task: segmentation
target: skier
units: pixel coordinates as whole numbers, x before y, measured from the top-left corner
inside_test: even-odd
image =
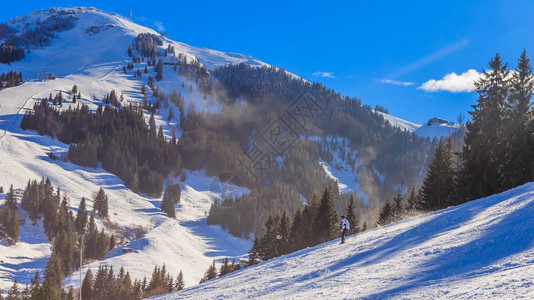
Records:
[[[341,240],[341,244],[344,244],[345,242],[345,237],[346,233],[350,230],[350,226],[348,220],[344,217],[346,216],[341,216],[341,221],[342,221],[341,225],[342,225],[341,231],[342,233]]]

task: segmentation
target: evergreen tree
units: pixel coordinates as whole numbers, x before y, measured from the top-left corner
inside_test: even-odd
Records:
[[[18,288],[18,283],[17,279],[15,279],[11,288],[9,291],[6,299],[9,300],[19,300],[20,298],[20,292]]]
[[[352,232],[354,233],[358,233],[359,231],[359,221],[358,214],[356,210],[354,197],[351,193],[349,200],[346,210],[346,218],[349,223]]]
[[[456,203],[454,202],[455,188],[455,176],[454,163],[452,149],[452,140],[449,138],[445,140],[441,138],[434,153],[434,156],[429,165],[427,174],[424,180],[422,188],[423,196],[423,208],[429,210],[441,209]]]
[[[260,241],[258,237],[256,236],[254,239],[252,249],[248,252],[249,254],[249,258],[247,264],[249,266],[255,265],[256,264],[260,262],[260,255],[259,251],[260,247]]]
[[[154,71],[157,73],[155,77],[157,81],[161,81],[162,80],[163,68],[163,63],[162,59],[159,59],[157,63]]]
[[[377,221],[377,225],[383,226],[389,224],[391,221],[393,212],[392,205],[389,199],[386,199],[386,201],[384,205],[380,211],[379,216]],[[366,229],[366,224],[364,221],[364,232]]]
[[[5,198],[5,204],[11,208],[12,209],[16,208],[16,203],[17,205],[16,199],[14,193],[13,185],[11,184],[8,192]]]
[[[223,263],[220,267],[219,273],[219,277],[223,276],[232,272],[232,266],[229,261],[227,257],[226,257],[223,262]]]
[[[182,270],[180,270],[180,271],[177,278],[175,282],[175,290],[178,291],[179,291],[185,288],[185,285]]]
[[[277,256],[283,255],[289,253],[291,249],[290,246],[290,242],[289,244],[291,226],[290,222],[289,217],[285,211],[284,211],[280,218],[278,229],[277,236],[276,235],[278,245],[277,248],[278,251]]]
[[[510,81],[510,92],[506,104],[506,132],[507,146],[503,173],[504,189],[508,189],[525,183],[534,179],[531,175],[534,171],[534,150],[532,134],[532,129],[533,116],[531,99],[534,91],[534,78],[532,72],[532,67],[525,49],[518,60],[518,63]]]
[[[206,271],[204,275],[200,281],[200,283],[202,283],[209,280],[217,278],[217,270],[216,265],[214,260],[212,263]]]
[[[409,211],[419,210],[421,208],[420,205],[420,200],[418,196],[414,185],[411,186],[406,202],[407,202],[407,207],[405,208]]]
[[[85,201],[85,197],[82,197],[82,198],[79,205],[75,222],[75,226],[78,233],[82,235],[85,234],[86,226],[87,226],[88,218]]]
[[[104,188],[100,188],[98,192],[96,194],[94,198],[94,209],[101,217],[106,218],[108,217],[108,198],[103,189]]]
[[[16,244],[18,240],[20,232],[19,220],[18,209],[16,208],[12,208],[7,205],[3,207],[1,216],[0,225],[3,225],[5,232],[10,239],[10,244]]]
[[[473,117],[466,125],[466,132],[462,157],[463,162],[459,180],[463,184],[460,193],[462,197],[461,202],[479,198],[502,191],[502,163],[505,159],[506,153],[503,122],[505,101],[509,90],[507,65],[502,62],[500,54],[496,54],[489,62],[490,71],[484,70],[484,76],[475,82],[476,91],[478,96],[477,104],[472,106],[473,110],[468,113]]]
[[[393,216],[394,214],[396,220],[398,220],[402,219],[402,216],[404,212],[404,206],[402,202],[403,198],[400,188],[396,190],[398,191],[397,192],[396,194],[393,198]]]
[[[334,202],[332,190],[332,186],[327,186],[324,190],[323,194],[321,198],[317,212],[314,221],[314,231],[316,238],[316,243],[322,243],[330,240],[334,238],[337,232],[337,228],[338,222]]]

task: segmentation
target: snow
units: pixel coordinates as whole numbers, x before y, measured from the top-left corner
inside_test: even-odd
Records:
[[[30,279],[34,277],[35,272],[39,271],[41,275],[51,254],[51,245],[47,237],[44,232],[42,221],[38,221],[34,226],[30,220],[26,219],[23,225],[20,226],[20,235],[19,240],[16,245],[12,246],[8,245],[5,240],[0,242],[0,286],[4,288],[10,287],[15,279],[21,282],[30,282]],[[19,210],[19,218],[27,218],[27,214],[24,210]]]
[[[458,125],[440,124],[427,125],[427,123],[421,124],[416,124],[382,112],[374,111],[378,114],[384,117],[392,126],[400,128],[407,131],[412,132],[421,137],[426,137],[431,138],[438,137],[445,137],[455,132],[459,127]]]
[[[349,237],[345,245],[339,245],[339,239],[277,258],[182,291],[153,297],[153,299],[288,299],[339,299],[343,298],[376,299],[474,299],[498,298],[503,299],[533,299],[534,293],[532,279],[534,275],[534,218],[534,182],[502,193],[436,212],[416,217]]]
[[[359,176],[356,171],[358,164],[358,160],[357,151],[351,149],[351,143],[349,139],[336,136],[330,136],[326,137],[326,145],[322,137],[313,137],[308,137],[308,140],[313,141],[320,144],[323,149],[329,151],[333,157],[331,161],[327,162],[322,159],[319,159],[319,163],[323,168],[328,177],[337,181],[339,190],[342,193],[355,193],[359,196],[364,198],[366,204],[368,200],[368,197],[359,185]],[[354,171],[352,167],[342,155],[343,151],[348,159],[349,156],[356,161]]]
[[[47,152],[58,154],[66,153],[69,146],[47,136],[40,136],[34,131],[22,131],[19,127],[23,114],[44,97],[62,91],[65,99],[62,110],[74,105],[66,93],[76,84],[82,96],[78,103],[86,104],[93,110],[97,108],[104,96],[112,90],[125,95],[125,101],[135,103],[141,101],[140,89],[147,81],[149,75],[155,76],[152,68],[141,78],[133,78],[133,70],[123,74],[122,67],[131,62],[131,58],[127,57],[127,49],[138,33],[153,31],[114,15],[109,15],[95,10],[83,9],[77,12],[78,21],[72,29],[58,33],[49,46],[39,49],[33,49],[23,60],[6,65],[0,63],[0,73],[12,70],[22,71],[25,81],[22,85],[0,91],[0,185],[7,189],[11,183],[16,187],[24,188],[28,180],[50,177],[52,184],[61,188],[69,197],[69,205],[75,212],[82,197],[86,197],[88,211],[92,210],[92,195],[102,186],[108,195],[110,218],[122,231],[131,228],[144,228],[147,232],[139,239],[132,238],[123,245],[109,252],[105,260],[84,265],[83,274],[89,268],[96,269],[100,264],[113,265],[116,270],[122,266],[131,273],[132,278],[141,278],[150,274],[155,265],[166,265],[168,271],[176,276],[181,269],[187,286],[197,284],[212,260],[243,257],[252,246],[251,241],[231,236],[219,226],[207,226],[206,219],[211,203],[222,195],[209,187],[213,179],[202,171],[186,172],[186,182],[180,182],[182,190],[181,201],[176,207],[177,219],[169,219],[159,208],[161,200],[136,194],[129,190],[119,178],[100,168],[95,169],[85,168],[66,162],[53,160],[48,157]],[[51,252],[51,244],[42,233],[42,225],[33,226],[27,219],[25,225],[21,227],[21,237],[16,246],[0,245],[0,287],[5,293],[15,277],[23,284],[27,284],[37,270],[42,274]],[[196,110],[204,109],[217,112],[221,108],[214,99],[203,99],[201,94],[181,90],[178,84],[185,80],[177,75],[170,66],[164,66],[164,80],[155,84],[167,92],[174,88],[185,97],[186,110],[193,102]],[[249,62],[257,66],[264,64],[248,57],[192,47],[164,39],[182,47],[176,51],[190,51],[186,54],[197,58],[211,68],[230,63]],[[177,107],[171,106],[176,117],[169,122],[167,118],[170,107],[163,107],[161,115],[156,115],[156,124],[163,127],[166,137],[170,139],[171,129],[178,125],[179,111]],[[78,271],[65,279],[65,286],[79,286]],[[92,26],[102,26],[108,28],[95,34],[87,34],[86,29]],[[45,11],[25,15],[25,20],[42,17]],[[56,80],[42,80],[46,71],[56,76]],[[237,194],[249,193],[248,189],[233,187]],[[148,100],[153,100],[151,91],[147,88]],[[133,253],[122,253],[124,248],[131,248]],[[102,221],[97,219],[97,226],[103,227]],[[190,86],[187,80],[185,89]]]

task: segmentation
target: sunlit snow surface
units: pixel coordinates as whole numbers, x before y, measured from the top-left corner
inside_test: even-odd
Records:
[[[534,183],[530,183],[506,192],[468,203],[365,232],[348,238],[346,244],[339,246],[339,239],[262,263],[188,289],[180,292],[154,297],[156,299],[385,299],[534,299],[534,217]]]
[[[27,181],[49,176],[53,184],[68,195],[71,208],[76,210],[82,197],[87,197],[88,210],[92,209],[92,195],[102,186],[109,197],[110,219],[121,228],[139,226],[147,229],[146,235],[110,252],[104,261],[95,262],[84,267],[83,273],[89,268],[97,269],[100,264],[111,265],[117,270],[122,266],[131,273],[132,278],[140,278],[151,273],[154,266],[165,264],[168,271],[176,276],[181,269],[187,286],[196,285],[213,259],[221,260],[225,257],[241,257],[251,248],[251,241],[233,237],[220,227],[206,225],[206,216],[213,200],[220,196],[210,190],[210,183],[214,180],[201,171],[187,172],[187,180],[181,184],[182,192],[181,202],[176,205],[177,219],[170,219],[159,209],[160,200],[136,194],[130,191],[119,178],[101,169],[82,168],[71,163],[51,160],[46,153],[65,154],[69,146],[47,136],[40,136],[34,131],[22,131],[19,127],[23,114],[44,97],[63,91],[64,97],[63,110],[75,105],[65,94],[76,84],[82,96],[78,103],[87,104],[92,110],[96,109],[106,94],[113,90],[124,94],[124,105],[141,101],[140,89],[147,81],[149,75],[154,76],[153,67],[141,78],[133,78],[133,70],[124,75],[121,68],[132,61],[127,55],[127,49],[138,33],[155,31],[132,23],[119,17],[90,10],[82,10],[77,13],[78,19],[75,28],[59,33],[50,46],[33,50],[21,61],[0,65],[0,72],[22,71],[25,82],[21,86],[0,90],[0,185],[7,189],[11,183],[16,188],[25,188]],[[47,240],[40,223],[34,226],[27,219],[25,225],[21,227],[21,238],[15,247],[0,243],[0,289],[7,290],[15,278],[22,284],[28,284],[37,270],[42,274],[51,252],[51,245]],[[184,96],[186,109],[194,103],[196,109],[221,110],[216,101],[209,101],[196,92],[196,84],[178,76],[171,67],[164,67],[164,80],[157,84],[165,92],[175,89]],[[175,44],[177,54],[185,50],[190,59],[197,58],[209,68],[230,63],[246,62],[259,67],[264,64],[249,57],[192,47],[165,39],[165,43]],[[161,115],[156,116],[156,124],[163,127],[165,135],[170,139],[172,126],[176,128],[180,113],[176,106],[162,108]],[[78,272],[65,280],[65,286],[79,286]],[[91,26],[105,26],[109,29],[90,35],[85,31]],[[45,71],[54,75],[58,79],[42,81]],[[40,12],[27,15],[29,20],[47,13]],[[167,121],[168,112],[172,108],[175,116],[171,121]],[[122,248],[132,248],[132,253],[122,253]],[[149,101],[153,100],[152,93],[148,92]],[[147,63],[141,63],[141,72]],[[189,93],[189,84],[195,88]],[[182,80],[186,87],[180,87]]]

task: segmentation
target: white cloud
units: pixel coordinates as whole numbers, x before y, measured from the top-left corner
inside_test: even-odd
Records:
[[[154,26],[156,30],[156,31],[160,32],[164,32],[165,30],[165,29],[161,21],[157,20],[154,22]]]
[[[325,77],[332,78],[336,78],[333,76],[333,72],[324,72],[318,71],[311,74],[314,76]]]
[[[421,86],[417,88],[428,92],[446,91],[455,93],[466,92],[473,92],[475,89],[474,82],[482,77],[484,73],[480,73],[473,69],[470,69],[459,75],[453,72],[445,75],[442,79],[438,80],[431,79],[421,85]]]
[[[384,83],[396,85],[403,86],[410,86],[415,84],[413,82],[403,81],[394,80],[388,79],[380,79],[379,82]]]

